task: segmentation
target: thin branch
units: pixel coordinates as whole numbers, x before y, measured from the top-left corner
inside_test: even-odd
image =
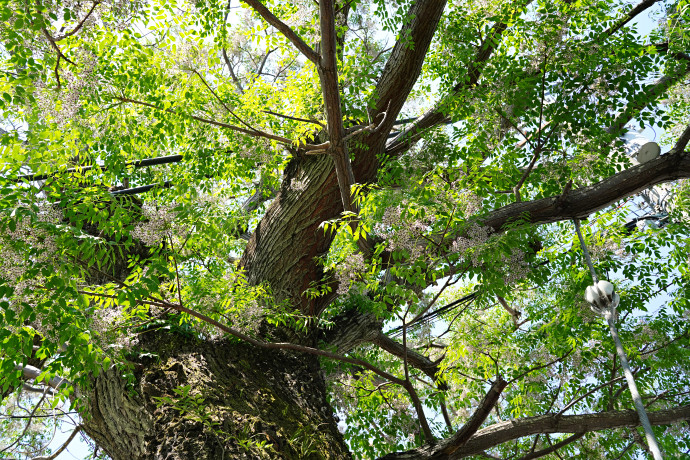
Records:
[[[227,54],[227,51],[224,47],[222,50],[222,54],[229,71],[232,79],[239,93],[242,94],[244,93],[244,89],[240,81],[236,75],[233,68],[232,64]]]
[[[295,47],[299,51],[315,64],[319,65],[320,56],[308,45],[286,24],[279,19],[259,0],[241,0],[253,9],[266,21],[286,37]]]
[[[14,442],[10,444],[1,450],[0,449],[0,453],[6,452],[13,447],[18,444],[25,435],[29,429],[33,421],[33,417],[45,399],[47,395],[47,391],[43,393],[43,394],[39,400],[33,408],[30,413],[25,426],[22,432],[17,437]]]
[[[302,122],[316,124],[322,128],[327,127],[322,123],[315,119],[306,119],[298,117],[291,116],[268,110],[262,110],[262,112],[267,114],[272,115],[283,118]]]
[[[495,107],[495,110],[499,115],[502,118],[516,130],[524,139],[517,147],[522,147],[525,143],[529,143],[535,151],[537,147],[532,144],[530,136],[524,133],[524,131],[517,126],[517,124],[512,121],[499,107]],[[537,133],[541,132],[539,128],[536,132]]]
[[[211,87],[197,70],[193,69],[189,69],[196,75],[197,75],[202,82],[206,87],[225,109],[229,113],[239,122],[245,126],[252,131],[259,133],[263,133],[263,132],[253,127],[247,123],[243,120],[231,110],[219,96]]]
[[[648,105],[659,98],[671,87],[677,83],[690,72],[690,60],[685,65],[675,69],[671,72],[663,76],[651,84],[644,87],[636,96],[614,120],[606,130],[611,134],[616,136],[622,132],[629,121],[639,114]]]
[[[624,377],[620,376],[608,381],[593,388],[579,397],[567,404],[564,408],[559,411],[556,415],[562,415],[568,410],[576,404],[581,401],[588,396],[592,394],[602,388],[609,386],[618,381],[622,380]]]
[[[83,26],[87,20],[91,15],[94,11],[96,7],[100,4],[100,0],[94,1],[92,7],[86,15],[75,28],[71,31],[63,35],[58,38],[55,38],[55,41],[58,42],[77,33]]]
[[[382,377],[405,388],[405,381],[380,369],[366,361],[339,355],[335,353],[306,346],[291,343],[275,342],[265,342],[251,337],[243,333],[201,313],[195,311],[181,305],[175,304],[160,299],[155,301],[147,300],[136,300],[142,304],[155,306],[166,308],[185,313],[219,329],[224,332],[251,344],[266,349],[279,349],[296,351],[316,355],[359,366],[369,370]],[[116,295],[80,290],[76,290],[77,293],[90,296],[117,299]]]
[[[233,125],[204,118],[189,114],[182,114],[172,109],[165,109],[149,103],[125,97],[115,96],[111,96],[115,99],[121,101],[140,105],[154,109],[174,114],[180,116],[186,116],[200,122],[228,129],[254,137],[260,137],[269,139],[285,145],[294,145],[295,143],[291,140],[287,138],[271,134],[254,128],[248,129]],[[306,145],[305,148],[314,148],[315,146]]]
[[[269,50],[267,51],[263,58],[259,67],[256,72],[257,76],[260,76],[266,63],[268,58],[273,52],[277,50],[277,48],[273,48],[275,49]]]
[[[478,48],[474,59],[468,69],[467,76],[463,81],[456,84],[449,94],[438,102],[434,107],[419,118],[390,141],[386,147],[386,153],[390,155],[399,155],[423,136],[424,132],[450,119],[446,114],[446,106],[463,90],[474,87],[478,82],[485,64],[491,56],[496,47],[500,44],[502,35],[508,29],[508,22],[499,20],[493,26]],[[533,0],[521,0],[515,2],[515,9],[525,8]],[[395,48],[390,59],[395,55]],[[511,16],[516,11],[510,11]],[[394,111],[395,117],[398,114]]]
[[[82,425],[77,425],[70,435],[62,445],[62,446],[50,455],[48,456],[43,456],[33,457],[32,460],[55,460],[67,447],[73,440],[76,436],[82,429]]]
[[[518,460],[530,460],[542,457],[554,452],[563,447],[583,437],[585,433],[576,433],[565,439],[555,444],[553,444],[549,447],[535,452],[530,453],[524,456],[519,458]]]

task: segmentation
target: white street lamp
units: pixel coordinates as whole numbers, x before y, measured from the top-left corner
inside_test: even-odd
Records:
[[[591,272],[594,284],[585,289],[585,298],[595,312],[604,316],[609,326],[610,332],[615,344],[618,357],[621,363],[635,407],[638,413],[651,452],[655,460],[659,460],[663,458],[634,379],[626,354],[621,342],[615,325],[616,309],[620,301],[620,297],[615,291],[614,285],[606,280],[598,280],[596,273],[592,264],[590,256],[580,230],[579,219],[574,219],[576,229],[587,264]]]

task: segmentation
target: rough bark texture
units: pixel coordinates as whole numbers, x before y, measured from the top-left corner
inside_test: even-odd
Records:
[[[146,357],[135,358],[134,382],[129,384],[118,375],[122,373],[111,368],[94,380],[93,388],[88,397],[91,418],[84,423],[85,430],[114,460],[175,459],[222,459],[251,458],[274,459],[346,459],[350,457],[325,396],[326,392],[317,359],[305,355],[263,350],[236,342],[206,342],[168,332],[150,332],[143,335],[142,345],[147,353],[157,354],[158,358]],[[188,397],[181,396],[173,390],[188,385],[190,389]],[[170,397],[168,401],[156,399]]]

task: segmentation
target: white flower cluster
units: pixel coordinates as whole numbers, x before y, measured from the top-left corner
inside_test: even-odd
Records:
[[[465,217],[470,217],[477,214],[481,211],[483,206],[483,199],[471,191],[467,190],[460,193],[457,202],[460,209]]]
[[[126,350],[130,350],[134,344],[135,340],[130,334],[124,333],[118,333],[118,329],[125,324],[121,309],[115,307],[98,309],[93,313],[91,327],[97,333],[96,340],[102,348],[114,348]]]
[[[501,260],[503,263],[502,269],[505,273],[504,280],[505,285],[510,285],[525,277],[529,272],[529,267],[525,260],[525,252],[518,248],[513,248],[509,257],[501,254]]]
[[[42,116],[51,119],[62,129],[71,122],[75,120],[81,107],[80,99],[83,93],[91,88],[96,77],[95,72],[98,62],[96,56],[84,50],[78,50],[73,57],[79,64],[77,73],[73,73],[71,68],[61,68],[59,73],[62,89],[57,93],[46,87],[44,83],[37,83],[36,102]]]
[[[349,256],[339,264],[336,266],[336,278],[338,282],[338,287],[337,292],[340,296],[346,294],[349,290],[352,283],[360,279],[361,275],[366,272],[366,264],[363,256],[360,252]]]
[[[155,203],[145,203],[142,208],[143,215],[146,220],[136,225],[130,236],[138,240],[148,246],[154,246],[166,240],[166,238],[173,238],[179,240],[183,239],[189,230],[186,226],[180,224],[175,213],[172,210],[172,206],[160,206]]]
[[[58,249],[54,235],[44,228],[33,224],[31,219],[24,217],[17,220],[15,230],[8,230],[5,235],[7,239],[6,244],[0,244],[0,269],[3,278],[13,285],[17,293],[30,289],[32,284],[27,281],[17,282],[24,274],[30,263],[43,263],[53,258]],[[61,211],[49,203],[41,200],[37,205],[36,223],[57,224],[62,221],[63,215]],[[30,260],[27,255],[12,248],[12,241],[24,243],[27,249],[31,249],[35,251]]]
[[[484,244],[489,240],[490,236],[493,232],[493,229],[489,227],[483,227],[475,223],[471,223],[464,235],[466,236],[461,236],[454,240],[451,246],[451,251],[462,256],[466,254],[471,250]],[[475,250],[471,251],[472,266],[478,267],[480,263],[479,256],[481,251]]]
[[[412,259],[420,258],[423,254],[423,242],[422,235],[429,230],[428,224],[421,220],[415,220],[411,222],[405,222],[402,217],[403,208],[399,206],[387,208],[384,213],[380,222],[375,224],[373,229],[373,233],[381,237],[387,241],[391,250],[405,250],[409,252]]]

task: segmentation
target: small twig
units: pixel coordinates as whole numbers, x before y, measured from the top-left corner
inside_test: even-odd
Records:
[[[262,112],[267,114],[276,116],[287,119],[308,123],[316,124],[322,128],[327,128],[324,124],[315,119],[306,119],[298,117],[291,116],[283,114],[268,110],[262,110]]]
[[[55,38],[55,41],[58,42],[77,33],[83,26],[88,18],[89,18],[94,11],[96,7],[100,4],[100,0],[96,0],[93,4],[91,8],[84,18],[80,22],[72,31],[67,33],[63,35],[58,38]]]
[[[227,54],[227,51],[224,47],[222,50],[222,54],[229,71],[232,79],[237,89],[240,94],[244,94],[244,89],[240,81],[235,73],[231,62]]]
[[[34,457],[30,460],[53,460],[57,458],[67,447],[73,440],[76,436],[82,429],[82,425],[77,425],[70,435],[62,445],[62,446],[50,455],[48,456],[42,456]]]
[[[54,49],[57,53],[59,57],[61,57],[67,62],[71,64],[76,66],[76,64],[71,60],[64,55],[58,46],[55,40],[50,34],[47,30],[46,28],[41,28],[43,33],[49,41]]]

